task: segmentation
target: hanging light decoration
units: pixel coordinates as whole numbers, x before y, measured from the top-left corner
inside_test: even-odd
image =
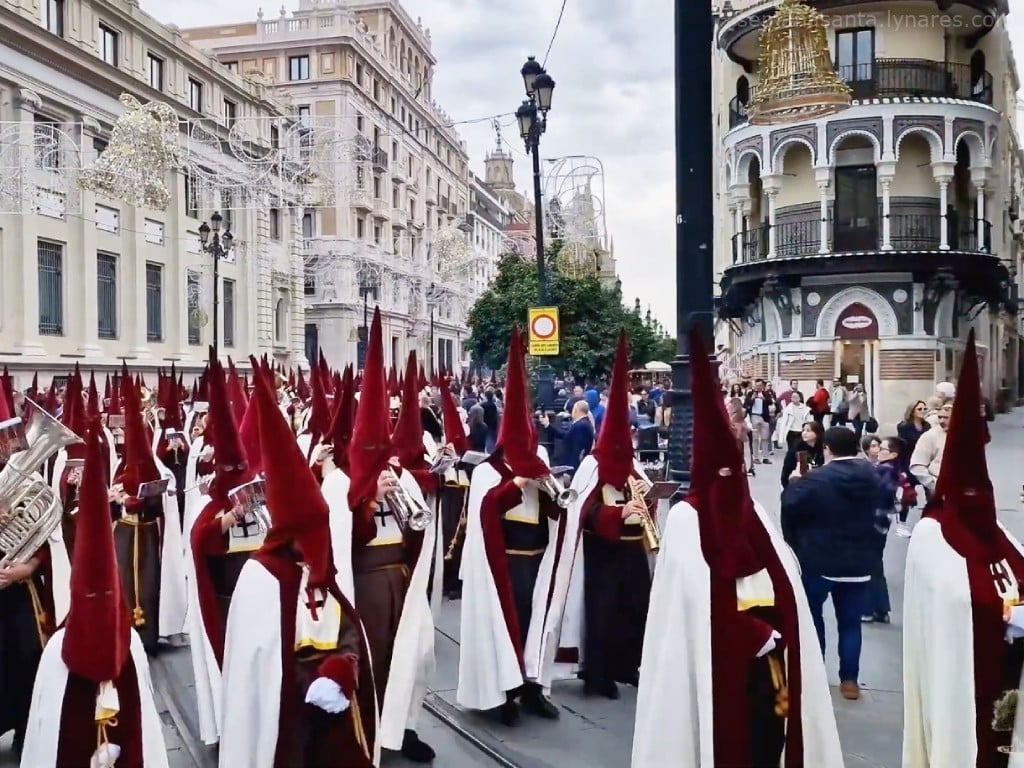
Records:
[[[750,124],[762,125],[811,120],[833,114],[849,107],[851,103],[851,90],[838,76],[830,57],[824,17],[801,0],[783,0],[773,17],[767,21],[761,34],[760,45],[761,73],[748,113]]]
[[[119,100],[127,110],[115,123],[109,144],[92,166],[81,173],[79,181],[81,187],[107,197],[123,201],[129,205],[157,210],[166,210],[171,197],[166,183],[167,175],[181,165],[177,115],[173,108],[164,103],[151,102],[144,105],[126,92]]]

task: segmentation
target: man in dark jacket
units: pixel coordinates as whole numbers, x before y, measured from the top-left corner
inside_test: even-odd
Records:
[[[546,415],[541,420],[542,426],[546,429],[550,429],[554,436],[560,443],[561,450],[556,449],[556,454],[561,462],[572,468],[573,474],[578,468],[583,457],[589,454],[593,448],[595,436],[595,429],[591,419],[589,406],[585,400],[580,400],[573,407],[571,424],[560,423],[552,424]]]
[[[795,552],[801,567],[802,579],[823,654],[825,650],[823,603],[831,595],[837,619],[840,690],[845,699],[859,699],[859,659],[861,648],[861,617],[865,610],[872,570],[878,555],[878,534],[876,530],[880,489],[870,462],[858,457],[858,441],[855,433],[840,426],[826,430],[823,440],[826,465],[802,476],[796,470],[782,496],[781,522],[785,539]]]

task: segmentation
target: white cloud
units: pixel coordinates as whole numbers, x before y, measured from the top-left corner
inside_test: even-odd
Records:
[[[609,231],[614,240],[624,295],[629,304],[636,295],[670,328],[675,312],[674,247],[675,231],[672,4],[615,0],[569,0],[546,66],[557,83],[547,132],[542,141],[542,156],[593,155],[603,162],[606,184],[605,207]],[[511,115],[524,97],[519,70],[527,55],[544,56],[561,6],[557,0],[519,0],[515,3],[490,0],[403,0],[408,12],[432,30],[433,51],[438,60],[434,96],[455,121],[500,115],[505,143],[516,151],[516,176],[520,189],[531,189],[530,166]],[[158,9],[157,17],[183,27],[254,19],[257,7],[242,0],[226,0],[212,5],[200,0],[180,0],[172,5],[174,17]],[[457,126],[468,147],[473,169],[482,175],[484,154],[494,146],[494,131],[489,120]],[[1019,59],[1024,62],[1024,13],[1012,13],[1007,20]],[[155,10],[156,0],[143,0],[144,8]],[[268,18],[276,15],[276,8],[265,7]]]

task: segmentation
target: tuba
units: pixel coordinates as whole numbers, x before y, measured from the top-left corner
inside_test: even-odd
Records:
[[[30,447],[13,455],[0,473],[0,568],[28,562],[60,524],[63,510],[60,502],[50,487],[37,472],[60,448],[82,442],[78,436],[34,403],[26,405],[32,411],[25,428],[25,440]]]
[[[567,508],[578,498],[578,492],[574,489],[565,487],[553,474],[550,474],[536,480],[538,488],[551,498],[560,508]]]
[[[660,548],[660,536],[655,522],[646,503],[645,497],[650,488],[643,480],[631,475],[628,480],[631,500],[637,501],[644,505],[645,512],[640,515],[640,524],[643,531],[643,540],[646,550],[652,554],[657,553]]]
[[[413,497],[401,486],[399,477],[390,465],[388,469],[398,486],[395,490],[387,494],[385,498],[399,525],[404,530],[408,528],[414,531],[423,531],[433,523],[434,517],[433,512],[424,504]]]

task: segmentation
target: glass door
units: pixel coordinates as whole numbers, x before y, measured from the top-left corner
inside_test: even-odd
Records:
[[[841,79],[853,88],[853,98],[860,99],[874,95],[875,70],[874,57],[874,29],[863,29],[845,30],[836,32],[836,69]]]
[[[878,211],[876,169],[872,166],[837,167],[835,171],[836,195],[834,205],[834,252],[842,252],[869,250],[878,250]]]

